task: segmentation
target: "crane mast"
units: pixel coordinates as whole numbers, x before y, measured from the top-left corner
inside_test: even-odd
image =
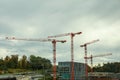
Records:
[[[19,40],[32,41],[36,41],[45,42],[49,41],[52,42],[53,46],[53,80],[56,80],[56,42],[61,42],[62,43],[66,42],[66,40],[62,40],[48,39],[39,39],[25,38],[20,38],[10,37],[6,37],[7,40]]]
[[[84,47],[84,52],[85,50],[84,54],[85,52],[85,57],[87,57],[87,45],[94,43],[100,40],[98,39],[96,40],[94,40],[90,42],[85,43],[82,45],[80,45],[80,47]],[[88,74],[87,63],[87,59],[85,58],[84,57],[85,61],[85,69],[86,79],[88,79]]]
[[[71,36],[71,80],[74,80],[74,46],[73,48],[74,44],[73,41],[74,43],[73,39],[75,35],[83,34],[81,33],[83,32],[78,32],[76,33],[69,33],[61,34],[53,36],[48,36],[48,38],[53,38],[66,36]]]

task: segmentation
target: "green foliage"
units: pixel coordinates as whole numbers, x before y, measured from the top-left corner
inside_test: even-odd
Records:
[[[112,63],[103,64],[103,66],[101,66],[99,65],[94,67],[93,70],[99,72],[109,72],[120,73],[120,62],[116,62]]]
[[[34,70],[38,70],[49,69],[52,67],[51,61],[50,63],[50,60],[37,56],[33,55],[30,55],[29,60],[27,60],[27,56],[23,55],[21,59],[19,59],[18,55],[11,55],[11,57],[7,56],[3,59],[0,59],[0,71],[6,71],[12,73],[16,72],[17,69],[18,69],[21,70],[19,69],[25,70],[23,69],[32,70],[30,69]],[[15,71],[10,70],[12,69],[16,69]]]
[[[42,64],[41,57],[37,57],[33,55],[31,55],[30,58],[30,65],[33,70],[37,70],[42,68]]]
[[[2,59],[0,59],[0,70],[7,70],[7,67]]]
[[[17,68],[18,66],[17,67],[18,63],[18,55],[11,55],[11,57],[9,61],[9,66],[7,67],[13,68]]]
[[[18,64],[19,68],[26,69],[27,69],[29,64],[27,60],[27,56],[23,55],[22,57],[23,58],[19,60]]]
[[[40,56],[37,57],[33,55],[30,56],[30,62],[29,60],[31,68],[34,70],[38,69],[37,70],[41,69],[45,68],[43,69],[48,69],[52,67],[50,60],[44,58],[38,57]]]
[[[23,72],[27,72],[29,70],[23,69],[8,69],[8,73],[16,73]]]

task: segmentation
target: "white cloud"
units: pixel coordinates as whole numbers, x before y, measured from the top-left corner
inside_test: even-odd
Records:
[[[8,50],[4,48],[0,48],[1,54],[0,55],[1,57],[0,58],[3,58],[7,56],[5,55],[9,55]]]

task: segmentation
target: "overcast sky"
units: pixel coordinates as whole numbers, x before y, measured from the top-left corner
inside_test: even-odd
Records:
[[[120,27],[120,0],[0,0],[0,40],[1,38],[0,45],[0,57],[4,57],[7,55],[17,54],[20,56],[24,55],[24,54],[28,56],[32,54],[33,55],[44,57],[50,59],[52,63],[53,54],[53,50],[52,43],[50,42],[36,42],[24,41],[11,41],[1,40],[6,36],[14,36],[20,38],[46,38],[53,35],[53,36],[58,34],[82,32],[82,34],[74,36],[74,61],[80,62],[84,63],[84,49],[80,47],[80,45],[93,40],[99,39],[100,41],[94,43],[87,46],[88,48],[88,56],[93,55],[112,53],[112,55],[111,56],[107,56],[95,58],[94,57],[93,64],[112,62],[118,62],[120,61],[119,56],[120,58],[120,37],[119,33]],[[67,42],[65,43],[57,43],[57,62],[62,61],[70,61],[71,59],[70,44],[70,36],[66,36],[57,38],[59,40],[67,40]]]

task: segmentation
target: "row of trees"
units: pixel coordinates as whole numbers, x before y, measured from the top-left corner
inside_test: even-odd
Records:
[[[93,67],[93,70],[97,72],[109,72],[120,73],[120,62],[116,62],[112,63],[108,63],[104,64],[103,65],[102,67],[99,63],[98,66]]]
[[[24,54],[20,60],[18,55],[10,55],[12,56],[7,56],[3,59],[0,59],[0,70],[7,70],[8,68],[19,69],[17,68],[22,69],[30,69],[35,70],[44,69],[42,68],[46,69],[50,69],[52,66],[51,61],[50,63],[50,59],[49,61],[48,59],[33,55],[31,55],[27,58],[26,54],[25,56]]]
[[[48,59],[33,55],[31,55],[28,57],[25,55],[23,55],[21,59],[20,59],[18,55],[10,55],[12,56],[7,56],[3,59],[0,59],[0,70],[6,70],[10,68],[15,69],[27,69],[34,70],[47,69],[51,69],[52,68],[52,64],[51,63],[49,59],[48,61]],[[93,67],[93,71],[102,72],[110,72],[119,73],[120,71],[120,62],[116,62],[112,63],[108,63],[104,64],[103,65],[102,67],[99,63],[97,66]],[[90,66],[89,69],[90,71]]]

